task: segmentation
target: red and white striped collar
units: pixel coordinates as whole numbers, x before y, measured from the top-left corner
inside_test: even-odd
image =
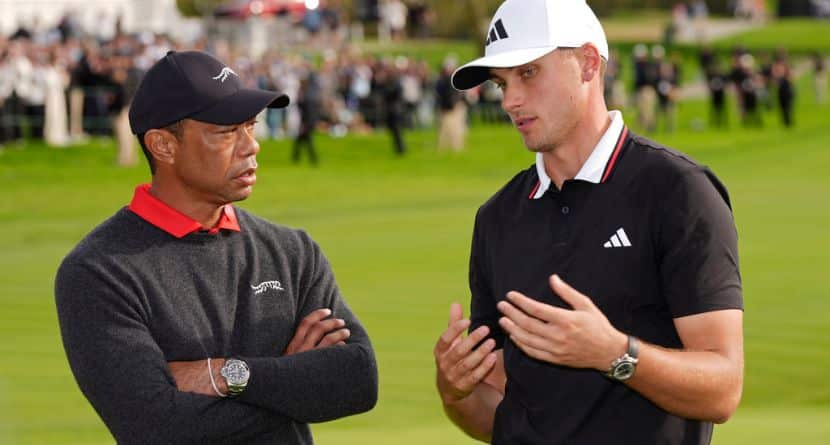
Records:
[[[573,180],[581,180],[596,184],[604,182],[610,174],[616,162],[628,132],[623,120],[622,113],[618,111],[610,111],[609,116],[612,121],[608,128],[599,141]],[[546,172],[542,153],[536,153],[536,167],[539,180],[528,197],[535,200],[541,198],[551,185],[551,180]]]

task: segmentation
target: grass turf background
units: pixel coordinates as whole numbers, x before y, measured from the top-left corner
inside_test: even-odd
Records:
[[[511,177],[533,162],[514,130],[506,126],[476,126],[469,135],[467,151],[458,154],[435,151],[436,135],[432,131],[408,132],[409,156],[395,160],[387,134],[317,139],[323,165],[318,168],[289,165],[289,142],[263,142],[258,183],[251,199],[239,205],[273,221],[307,229],[329,256],[344,294],[372,335],[380,366],[380,402],[369,414],[313,427],[318,444],[470,444],[445,418],[433,388],[432,344],[444,327],[450,301],[469,302],[466,280],[470,233],[475,209]],[[806,78],[800,84],[796,130],[779,129],[777,116],[767,115],[765,130],[737,128],[733,111],[730,131],[694,131],[707,114],[704,102],[682,103],[677,133],[655,135],[656,140],[686,152],[714,169],[730,190],[739,232],[745,300],[746,377],[742,404],[732,421],[715,429],[715,444],[825,444],[830,436],[830,386],[825,383],[830,360],[830,302],[824,281],[830,258],[830,239],[826,231],[830,217],[830,156],[829,107],[814,105]],[[0,150],[0,355],[0,444],[105,444],[113,440],[78,390],[66,364],[58,332],[52,292],[54,273],[62,257],[92,228],[129,201],[135,184],[149,180],[146,166],[124,169],[113,166],[115,146],[109,140],[94,140],[85,145],[62,150],[31,144]]]

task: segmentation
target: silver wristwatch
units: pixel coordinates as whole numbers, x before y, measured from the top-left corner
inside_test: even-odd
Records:
[[[227,392],[229,396],[238,396],[244,391],[248,383],[250,376],[250,371],[248,365],[242,360],[231,358],[226,361],[220,371],[221,376],[226,379]]]
[[[635,373],[638,361],[639,341],[636,337],[628,335],[628,347],[627,352],[612,362],[609,370],[606,375],[611,378],[620,381],[624,381],[632,377]]]

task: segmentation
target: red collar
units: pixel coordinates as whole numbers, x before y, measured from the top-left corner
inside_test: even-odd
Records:
[[[191,218],[166,204],[154,196],[149,192],[151,184],[143,184],[136,187],[134,196],[128,208],[137,215],[153,225],[163,230],[177,238],[182,238],[191,233],[204,230],[211,234],[217,234],[221,229],[236,231],[241,231],[233,206],[229,204],[224,206],[223,211],[217,224],[212,228],[207,228]]]

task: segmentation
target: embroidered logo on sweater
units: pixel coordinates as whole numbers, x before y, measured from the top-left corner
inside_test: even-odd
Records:
[[[259,295],[264,293],[269,290],[274,290],[283,291],[284,289],[279,281],[265,281],[255,286],[251,284],[251,287],[254,291],[254,295]]]

